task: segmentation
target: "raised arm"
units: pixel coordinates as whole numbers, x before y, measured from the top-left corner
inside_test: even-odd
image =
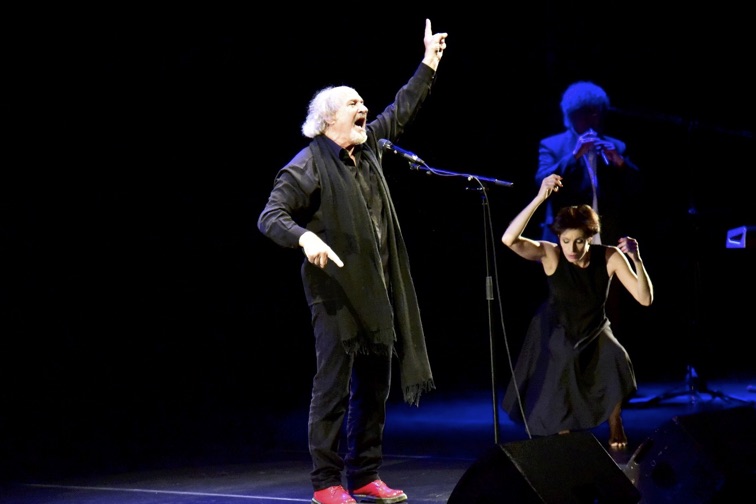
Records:
[[[545,247],[549,242],[538,241],[522,236],[522,234],[536,210],[553,192],[558,191],[562,184],[560,175],[552,174],[542,180],[540,188],[538,193],[530,203],[512,220],[502,236],[502,241],[506,246],[525,259],[536,261],[541,261],[546,254]]]

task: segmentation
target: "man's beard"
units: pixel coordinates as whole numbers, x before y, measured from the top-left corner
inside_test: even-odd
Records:
[[[351,140],[354,145],[360,145],[366,142],[368,137],[366,132],[362,132],[358,133],[352,133]]]

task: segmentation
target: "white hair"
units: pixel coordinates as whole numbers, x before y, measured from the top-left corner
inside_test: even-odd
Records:
[[[324,133],[329,123],[339,109],[343,104],[340,98],[348,91],[355,92],[353,88],[346,86],[328,86],[316,92],[316,93],[309,103],[307,116],[301,128],[302,134],[306,137],[311,138]]]

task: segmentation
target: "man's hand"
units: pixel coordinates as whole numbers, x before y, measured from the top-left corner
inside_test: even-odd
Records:
[[[430,20],[426,19],[424,38],[425,53],[424,54],[423,62],[434,70],[437,70],[440,60],[446,47],[446,39],[448,35],[447,33],[441,33],[433,34]]]
[[[309,262],[314,265],[324,269],[328,263],[329,258],[339,267],[343,267],[344,264],[335,252],[313,232],[307,231],[299,238],[299,244],[302,248]]]

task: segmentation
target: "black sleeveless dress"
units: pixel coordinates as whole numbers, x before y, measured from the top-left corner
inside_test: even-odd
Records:
[[[502,407],[514,422],[522,424],[521,401],[529,433],[538,436],[552,435],[565,430],[582,430],[594,428],[606,421],[616,404],[628,398],[638,389],[632,363],[625,349],[614,336],[605,309],[611,279],[607,274],[605,245],[592,245],[590,263],[585,269],[571,263],[561,254],[555,273],[547,277],[549,297],[538,310],[531,321],[515,366],[514,379],[510,380],[502,402]],[[519,401],[516,393],[515,382],[519,391]]]

